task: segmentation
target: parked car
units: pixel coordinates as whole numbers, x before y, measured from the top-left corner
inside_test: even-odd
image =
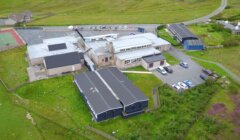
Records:
[[[183,89],[188,89],[188,86],[182,82],[178,82],[178,86]]]
[[[200,78],[204,80],[207,80],[208,78],[208,76],[204,74],[200,74]]]
[[[173,84],[172,87],[177,90],[181,90],[181,87],[176,84]]]
[[[163,75],[166,75],[167,73],[163,67],[158,67],[157,70],[159,72]]]
[[[189,88],[194,87],[194,85],[190,80],[186,80],[182,82],[187,85]]]
[[[202,72],[209,76],[212,76],[214,74],[211,70],[207,69],[203,69],[202,71],[204,71]]]
[[[173,73],[173,70],[169,67],[162,67],[169,73]]]
[[[188,68],[189,67],[187,63],[183,61],[182,62],[181,61],[179,65],[183,67],[184,68]]]

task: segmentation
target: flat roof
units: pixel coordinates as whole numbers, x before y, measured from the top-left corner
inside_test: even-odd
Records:
[[[120,38],[111,42],[115,52],[120,52],[121,49],[126,49],[136,47],[143,46],[152,45],[152,43],[149,39],[142,37],[135,37],[133,38]]]
[[[119,99],[123,104],[125,107],[133,104],[139,102],[143,101],[147,101],[148,99],[137,87],[133,85],[133,83],[124,76],[118,69],[114,67],[110,67],[110,68],[98,70],[98,72],[100,75],[111,88],[114,93]]]
[[[163,39],[156,36],[155,34],[151,33],[143,33],[141,34],[132,35],[120,37],[119,39],[134,38],[143,37],[151,41],[152,42],[152,46],[154,46],[152,47],[164,45],[168,45],[172,44],[167,41]]]
[[[147,56],[155,54],[159,54],[160,52],[160,51],[152,47],[148,48],[146,48],[135,50],[130,51],[116,54],[115,56],[119,59],[122,60],[128,60],[132,59],[141,58],[145,56]]]
[[[75,75],[75,82],[77,85],[81,93],[85,96],[86,100],[92,111],[95,115],[100,114],[109,110],[123,108],[119,101],[117,100],[106,86],[101,80],[95,72],[86,72],[84,73]]]
[[[56,44],[48,45],[48,47],[49,51],[53,51],[65,49],[67,48],[66,43],[59,43],[61,44]]]
[[[161,54],[155,54],[157,55],[152,55],[143,57],[143,60],[148,63],[151,63],[159,61],[165,60],[165,57]]]
[[[72,53],[68,53],[56,55],[44,57],[46,68],[47,69],[57,68],[59,67],[68,66],[76,64],[80,64],[81,63],[81,59],[83,59],[83,53],[75,52],[70,52]]]
[[[27,47],[28,54],[30,59],[41,58],[46,57],[44,56],[49,56],[54,55],[66,53],[78,51],[81,52],[82,50],[77,47],[74,43],[77,43],[78,39],[74,37],[59,37],[61,38],[56,38],[43,40],[43,44],[31,45]],[[64,43],[66,44],[66,49],[62,49],[53,51],[49,51],[49,47],[47,46],[52,45],[61,44]]]
[[[91,48],[94,53],[98,55],[109,54],[109,52],[107,48],[107,41],[93,41],[91,42],[86,42],[85,44],[88,49]]]
[[[183,24],[171,24],[168,26],[170,30],[174,30],[180,37],[181,35],[181,38],[198,38],[198,37],[188,30],[188,28]]]

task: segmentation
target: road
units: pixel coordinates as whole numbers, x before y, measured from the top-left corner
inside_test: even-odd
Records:
[[[194,24],[199,22],[203,22],[207,21],[212,17],[218,15],[220,13],[226,8],[227,4],[227,0],[222,0],[221,3],[220,7],[208,15],[207,15],[203,17],[198,18],[193,20],[182,22],[187,25]]]

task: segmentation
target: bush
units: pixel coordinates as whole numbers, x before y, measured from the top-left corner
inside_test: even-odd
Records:
[[[234,36],[229,37],[228,39],[224,40],[225,41],[221,44],[225,47],[235,47],[240,45],[240,40],[239,42],[240,38],[240,37]]]

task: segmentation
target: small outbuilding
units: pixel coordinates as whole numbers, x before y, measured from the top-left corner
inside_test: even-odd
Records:
[[[204,50],[204,46],[201,40],[197,39],[193,39],[195,40],[185,40],[183,46],[184,44],[184,49],[187,50]]]
[[[47,73],[47,75],[51,76],[65,73],[70,72],[76,71],[81,69],[83,64],[84,64],[84,60],[83,53],[75,52],[70,52],[72,53],[68,53],[57,55],[55,55],[44,57],[44,65],[46,69]]]
[[[146,56],[142,58],[142,66],[147,70],[152,70],[158,68],[159,66],[163,66],[166,65],[166,61],[165,57],[161,54],[156,54],[152,55]]]

